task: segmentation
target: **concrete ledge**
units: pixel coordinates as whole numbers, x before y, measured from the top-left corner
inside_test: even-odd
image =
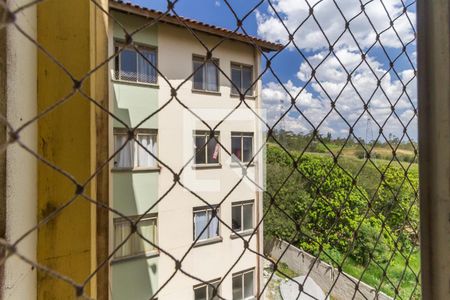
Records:
[[[265,253],[278,260],[282,256],[280,261],[287,264],[292,270],[301,275],[306,275],[310,271],[309,275],[322,289],[327,294],[331,290],[330,294],[332,298],[337,300],[358,299],[392,300],[393,299],[381,292],[376,292],[374,288],[362,282],[350,275],[343,272],[339,272],[336,268],[324,262],[312,255],[281,240],[276,240],[267,244],[265,248]]]

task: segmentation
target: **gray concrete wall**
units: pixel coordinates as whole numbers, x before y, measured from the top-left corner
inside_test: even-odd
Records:
[[[280,261],[287,264],[290,269],[301,275],[306,275],[311,268],[310,276],[322,289],[327,294],[331,288],[331,295],[335,300],[362,299],[369,299],[390,300],[393,299],[380,292],[377,296],[374,288],[362,282],[357,285],[358,279],[339,271],[330,265],[319,260],[316,261],[316,257],[281,240],[269,241],[265,244],[265,252],[277,261],[281,255],[282,257]]]

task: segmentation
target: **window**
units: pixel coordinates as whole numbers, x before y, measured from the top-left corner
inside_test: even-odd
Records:
[[[247,66],[239,64],[234,64],[234,62],[231,66],[231,79],[233,83],[231,89],[231,93],[234,94],[244,93],[247,91],[246,95],[253,95],[253,86],[252,88],[253,80],[253,66]]]
[[[232,206],[232,229],[237,232],[240,232],[248,230],[253,229],[253,201],[249,202],[233,203]]]
[[[150,152],[157,157],[157,134],[156,130],[148,130],[142,129],[138,131],[137,130],[136,139],[139,143],[134,140],[128,141],[128,134],[127,130],[117,128],[114,129],[115,147],[115,151],[119,150],[124,144],[126,144],[116,155],[114,158],[114,167],[121,169],[146,168],[153,168],[157,167],[157,162],[155,158],[150,155]]]
[[[216,296],[213,297],[213,290],[214,292],[213,285],[216,289],[216,294],[219,293],[218,288],[220,280],[216,280],[216,281],[209,282],[210,285],[206,285],[206,284],[194,287],[194,300],[215,300],[220,298]]]
[[[134,48],[126,47],[121,51],[119,55],[115,57],[115,79],[134,82],[147,83],[157,83],[157,71],[153,66],[157,66],[157,51],[158,50],[146,47],[138,47],[140,54]],[[119,45],[117,45],[115,49],[119,52]],[[150,62],[154,65],[152,66],[149,62]]]
[[[219,164],[220,152],[220,146],[217,141],[219,140],[219,134],[217,131],[215,134],[215,138],[210,138],[210,133],[206,131],[198,131],[194,133],[194,147],[195,159],[194,164]]]
[[[194,219],[194,241],[199,237],[198,241],[204,240],[211,239],[215,237],[219,237],[219,222],[217,217],[213,215],[212,209],[208,208],[201,208],[197,209],[194,209],[193,217]],[[204,230],[206,226],[208,229]],[[211,221],[208,226],[208,222]]]
[[[193,56],[193,68],[194,72],[193,79],[193,89],[198,90],[217,92],[219,91],[219,75],[217,66],[215,66],[219,64],[219,59],[213,59],[213,61],[206,61],[204,57]]]
[[[134,233],[128,238],[132,230],[131,224],[127,219],[121,218],[116,218],[114,221],[114,227],[115,241],[114,239],[115,248],[119,247],[124,240],[128,239],[118,250],[115,254],[115,258],[134,256],[150,253],[157,250],[155,247],[143,239],[136,233]],[[149,241],[155,244],[157,243],[157,217],[154,215],[146,215],[137,223],[137,231]],[[134,221],[137,221],[140,216],[130,218]]]
[[[232,279],[233,293],[233,300],[241,300],[254,299],[254,286],[253,282],[254,278],[254,270],[250,270],[242,272],[233,275]]]
[[[235,159],[236,159],[243,162],[248,162],[252,159],[253,155],[253,133],[232,133],[231,136],[232,149],[232,153],[235,157]]]

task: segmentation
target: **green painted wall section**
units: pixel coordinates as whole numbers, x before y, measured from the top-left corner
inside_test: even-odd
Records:
[[[132,37],[135,42],[150,46],[158,47],[158,25],[157,23],[144,29],[140,30],[143,26],[152,21],[142,17],[124,14],[112,10],[112,14],[117,21],[126,28],[127,32],[130,34],[139,29]],[[115,22],[114,23],[113,35],[115,39],[125,40],[125,36],[122,27]]]
[[[152,205],[157,201],[158,195],[158,180],[159,172],[115,172],[113,175],[113,207],[124,214],[130,216],[138,215],[143,213]],[[152,212],[157,212],[155,208]]]
[[[112,299],[117,300],[140,299],[149,299],[158,288],[158,257],[152,258],[135,258],[113,263],[112,268]],[[158,200],[158,172],[114,172],[112,176],[113,184],[113,207],[125,215],[132,216],[143,214]],[[130,127],[136,126],[158,109],[158,87],[142,84],[113,81],[113,100],[114,114]],[[140,31],[132,37],[134,41],[144,45],[157,47],[157,25]],[[143,18],[112,12],[114,16],[130,33],[144,25]],[[158,129],[158,123],[157,114],[155,116],[141,124],[138,128],[153,129]],[[118,24],[114,22],[113,35],[115,40],[124,40],[124,32]],[[113,127],[125,127],[119,121],[113,120]],[[151,211],[157,213],[157,207]]]
[[[148,87],[141,85],[115,82],[113,84],[114,109],[115,115],[129,126],[135,127],[141,122],[158,109],[158,89],[153,87]],[[138,127],[140,128],[157,128],[158,120],[157,114]],[[113,124],[114,127],[125,127],[121,123],[114,119]]]
[[[140,258],[119,262],[113,263],[112,282],[113,289],[112,300],[149,299],[158,288],[158,257],[150,258],[151,259]]]

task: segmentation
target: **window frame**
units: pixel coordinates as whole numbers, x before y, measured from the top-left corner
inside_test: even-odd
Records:
[[[233,221],[233,208],[239,206],[240,208],[241,226],[241,230],[236,230],[234,228],[232,233],[234,234],[234,232],[238,233],[242,233],[251,232],[254,230],[255,226],[255,201],[253,200],[246,200],[248,201],[244,201],[232,202],[231,207],[232,211],[231,212],[231,218]],[[251,228],[246,229],[245,230],[243,225],[244,223],[244,206],[248,206],[246,205],[251,205],[252,207],[251,213],[252,211],[251,219],[252,217],[251,224]],[[233,224],[230,226],[233,228]]]
[[[116,56],[114,60],[114,74],[113,79],[119,82],[140,84],[145,85],[158,85],[159,77],[158,70],[157,72],[159,58],[158,51],[158,47],[150,45],[135,42],[134,44],[138,49],[147,51],[151,51],[155,53],[155,68],[156,74],[154,82],[140,81],[138,79],[138,71],[137,69],[136,81],[132,80],[122,79],[120,75],[121,69],[121,55],[123,51]],[[132,46],[128,45],[122,40],[114,40],[114,53],[117,53],[120,47],[121,48],[133,50],[136,54],[136,70],[138,67],[138,57],[141,56]]]
[[[115,156],[112,163],[114,163],[113,170],[118,171],[128,171],[151,170],[155,170],[159,169],[159,162],[155,159],[155,166],[146,166],[142,167],[138,165],[139,158],[138,160],[139,151],[138,153],[139,148],[143,148],[137,143],[137,141],[133,139],[127,143],[133,143],[133,159],[132,166],[120,167],[116,166]],[[137,129],[135,132],[135,138],[138,139],[138,137],[143,135],[154,136],[155,140],[157,144],[156,149],[156,153],[152,153],[157,157],[158,157],[159,150],[158,129]],[[128,130],[124,128],[117,128],[113,128],[114,148],[114,153],[117,151],[119,147],[116,147],[116,136],[120,135],[128,137]],[[117,152],[116,156],[119,154]]]
[[[255,268],[251,268],[232,274],[232,281],[233,283],[233,279],[238,276],[241,277],[242,290],[242,294],[240,299],[234,299],[233,297],[233,300],[251,300],[255,299]],[[253,273],[252,280],[253,291],[252,292],[252,296],[250,297],[245,298],[244,296],[245,294],[245,289],[244,291],[245,284],[244,280],[245,276],[244,275],[249,273]],[[232,283],[232,292],[234,295],[234,287]]]
[[[239,69],[241,81],[239,86],[240,92],[237,93],[233,91],[234,86],[231,82],[230,90],[230,94],[233,96],[238,96],[241,94],[239,93],[244,93],[243,88],[243,80],[244,82],[243,75],[243,69],[246,68],[250,68],[252,77],[251,78],[251,83],[249,91],[244,95],[247,97],[254,97],[255,91],[254,78],[254,67],[253,65],[236,62],[231,61],[230,66],[230,78],[232,82],[232,73],[233,69]]]
[[[192,60],[192,90],[194,91],[220,94],[220,74],[219,70],[220,66],[220,59],[214,57],[210,59],[212,60],[208,61],[205,56],[194,54],[193,53]],[[216,65],[214,65],[216,70],[216,75],[217,89],[215,90],[210,90],[205,87],[207,86],[206,79],[206,64],[209,62],[215,64],[211,61],[216,61]],[[196,70],[199,72],[200,70],[201,69],[203,81],[202,82],[202,89],[195,88],[195,79],[194,81]],[[198,71],[195,67],[195,63],[196,61],[202,63],[202,66]]]
[[[254,133],[252,132],[231,132],[231,153],[235,158],[232,159],[232,163],[233,163],[233,159],[237,159],[242,163],[248,163],[253,159],[254,153]],[[244,161],[243,149],[244,147],[244,137],[251,137],[252,139],[252,147],[251,156],[250,160],[246,161]],[[240,137],[240,143],[241,157],[239,160],[238,157],[235,155],[234,155],[232,147],[233,137]]]
[[[193,165],[198,167],[199,166],[221,166],[221,150],[222,150],[219,144],[220,140],[220,131],[215,131],[215,138],[217,141],[217,145],[219,145],[219,150],[218,155],[217,162],[207,162],[209,161],[208,156],[208,143],[206,143],[209,139],[210,133],[209,131],[201,130],[196,130],[193,132],[194,152],[194,161]],[[199,136],[204,136],[205,138],[205,143],[203,147],[205,150],[205,162],[203,163],[198,163],[196,162],[197,152],[198,150],[196,146],[196,138]]]
[[[220,283],[221,278],[217,278],[206,282],[209,284],[203,284],[203,283],[196,285],[193,286],[194,294],[194,300],[195,300],[195,290],[201,289],[202,288],[206,288],[206,300],[213,300],[214,296],[212,299],[209,299],[209,289],[211,289],[210,285],[213,285],[217,283]],[[217,293],[215,297],[217,297],[217,294],[220,294],[221,290],[221,286],[219,285],[217,288]]]
[[[113,256],[113,262],[131,259],[133,258],[150,257],[154,256],[159,255],[159,249],[154,246],[152,250],[139,252],[133,253],[126,255],[118,255],[119,251],[123,251],[123,247],[128,243],[132,243],[136,237],[146,243],[143,239],[134,232],[130,237]],[[142,218],[137,225],[139,227],[139,223],[148,220],[155,220],[154,227],[155,225],[154,234],[154,241],[151,241],[158,246],[159,236],[159,218],[157,213],[149,213],[144,215],[139,215],[129,216],[128,218],[134,222],[140,218]],[[123,217],[117,217],[113,219],[113,234],[114,238],[113,242],[114,248],[119,247],[117,246],[123,242],[123,239],[119,243],[116,239],[116,226],[120,224],[125,224],[131,228],[130,221]]]
[[[195,214],[201,212],[207,212],[205,213],[211,212],[211,216],[212,214],[212,209],[208,206],[203,206],[199,207],[194,207],[193,210],[193,217],[192,221],[193,227],[193,240],[197,243],[202,243],[210,241],[220,240],[221,238],[221,228],[219,220],[217,221],[218,223],[218,227],[217,231],[218,231],[217,235],[213,237],[208,237],[204,239],[200,238],[196,241],[196,229],[195,218]],[[216,219],[220,216],[220,208],[219,208],[215,205],[212,206],[217,209]],[[208,226],[208,228],[211,224],[211,222]],[[208,224],[209,220],[209,218],[207,222]]]

